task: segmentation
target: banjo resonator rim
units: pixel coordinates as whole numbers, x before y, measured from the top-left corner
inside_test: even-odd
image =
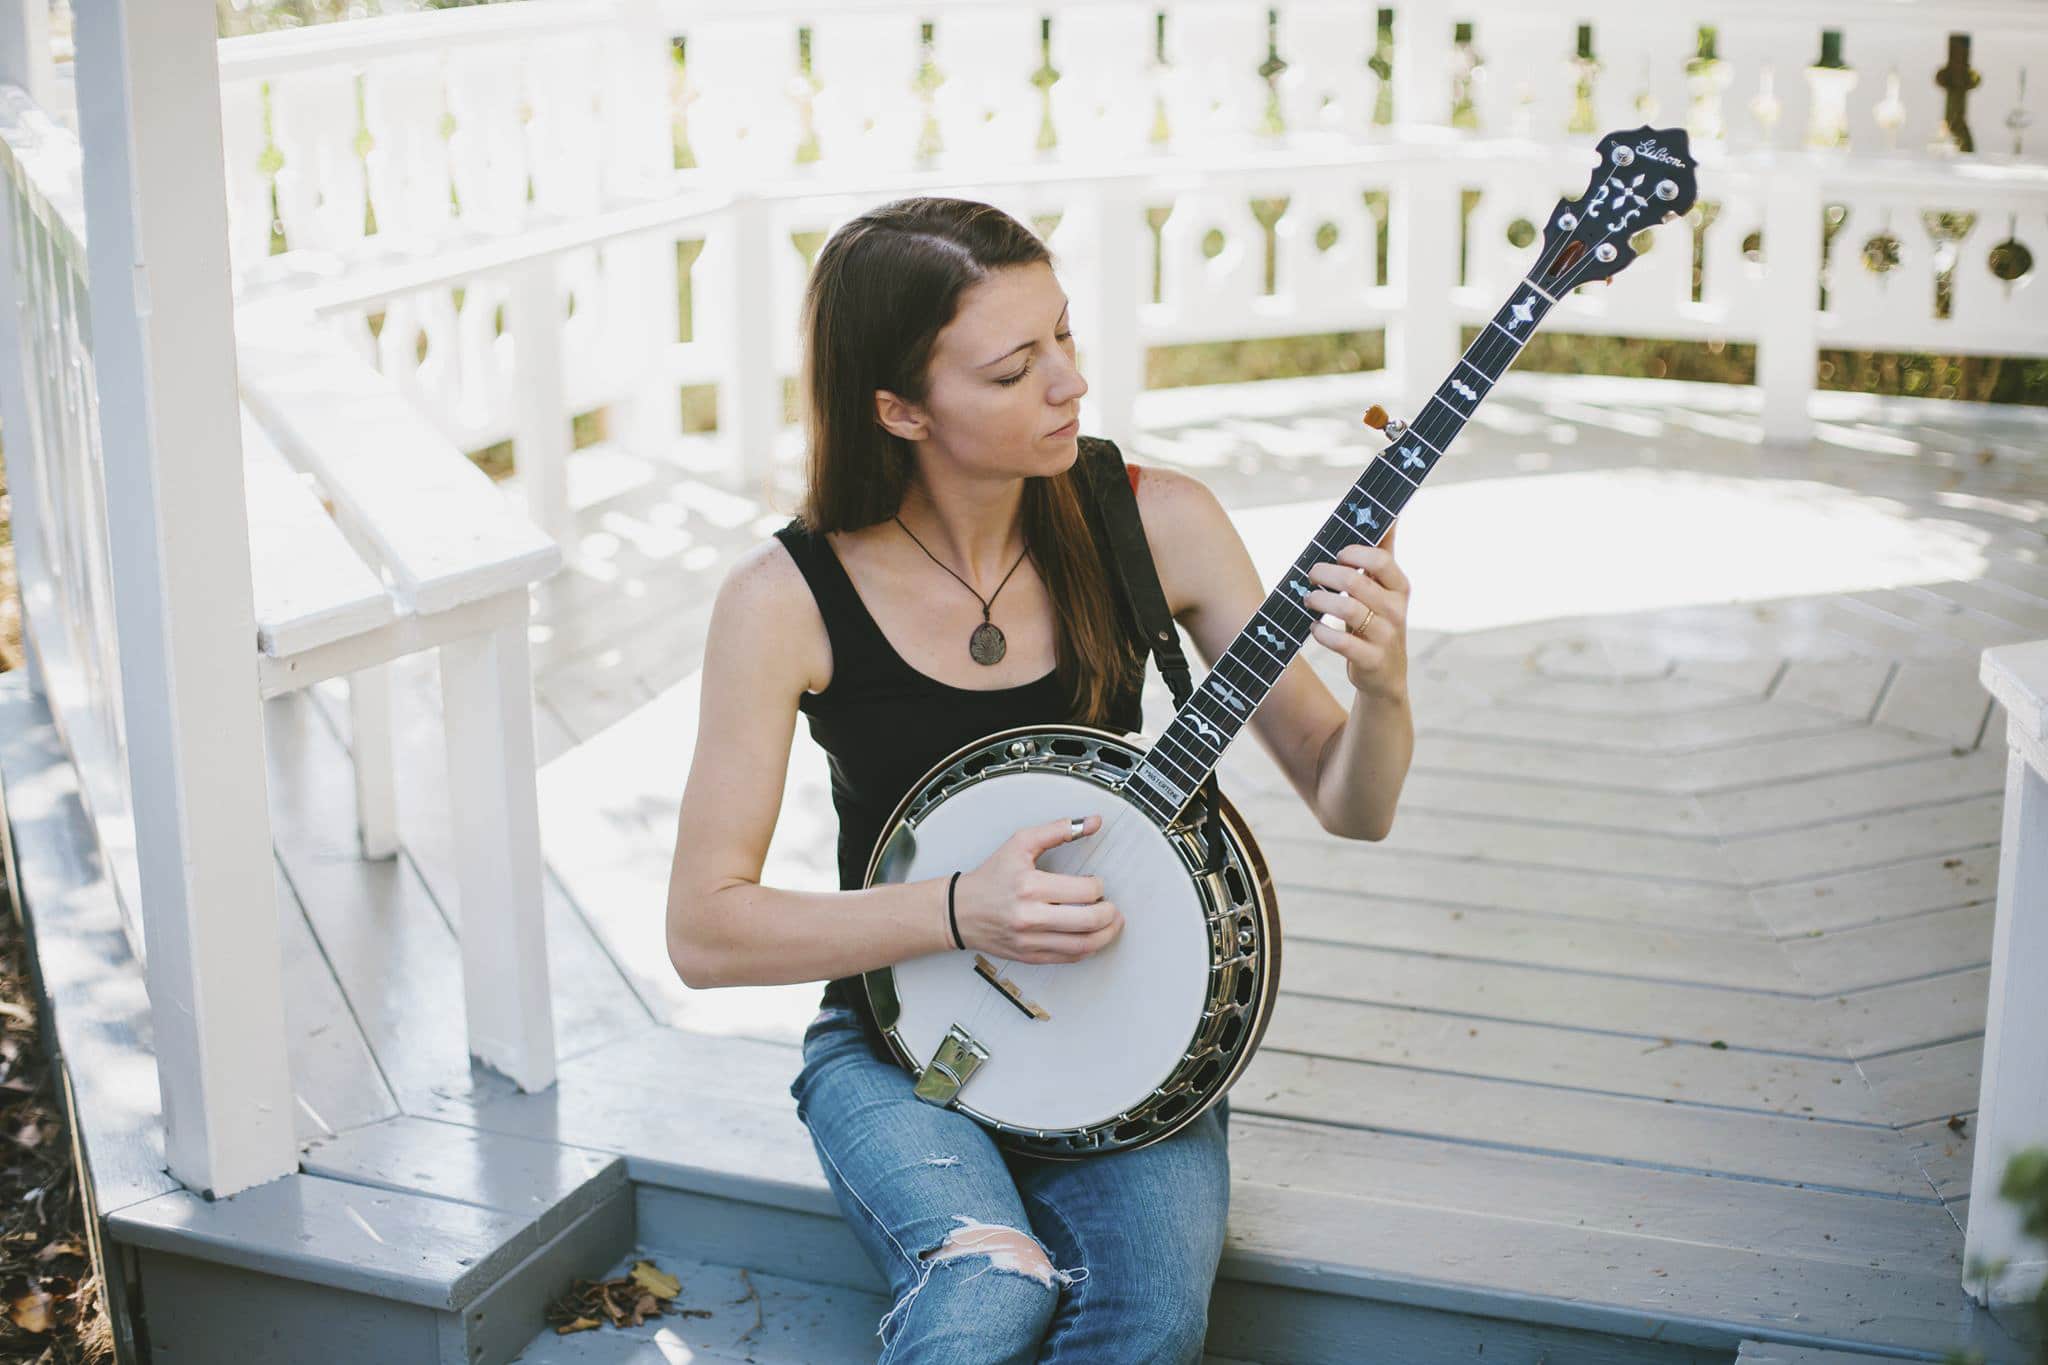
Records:
[[[1193,820],[1184,812],[1161,830],[1204,902],[1210,949],[1209,982],[1197,1027],[1179,1061],[1145,1100],[1101,1122],[1072,1128],[1035,1128],[991,1118],[958,1097],[961,1086],[990,1055],[962,1051],[971,1040],[950,1029],[931,1063],[946,1060],[944,1070],[910,1054],[896,1026],[902,1012],[890,966],[862,974],[871,1007],[892,1055],[917,1079],[919,1097],[954,1108],[990,1129],[1000,1145],[1036,1156],[1063,1160],[1143,1146],[1170,1136],[1197,1118],[1234,1084],[1261,1041],[1278,992],[1281,941],[1277,904],[1266,861],[1238,811],[1219,789],[1219,813],[1227,857],[1217,872],[1202,873],[1207,851]],[[862,884],[870,887],[897,839],[911,837],[930,809],[966,788],[1011,772],[1052,771],[1080,777],[1118,794],[1147,751],[1142,738],[1079,724],[1034,724],[988,734],[943,758],[914,783],[883,826]],[[967,1067],[955,1080],[956,1062]]]

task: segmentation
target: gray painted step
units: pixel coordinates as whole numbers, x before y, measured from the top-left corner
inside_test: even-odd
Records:
[[[879,1294],[704,1261],[678,1258],[656,1247],[636,1247],[602,1273],[602,1279],[626,1275],[639,1260],[647,1260],[683,1284],[668,1314],[648,1319],[638,1328],[610,1326],[563,1335],[549,1328],[536,1335],[516,1358],[518,1365],[676,1365],[682,1361],[745,1361],[760,1365],[865,1365],[877,1357],[876,1325],[889,1308],[888,1298]],[[1203,1365],[1256,1365],[1251,1359],[1211,1355],[1204,1356]],[[682,1309],[706,1312],[704,1317],[683,1317]]]

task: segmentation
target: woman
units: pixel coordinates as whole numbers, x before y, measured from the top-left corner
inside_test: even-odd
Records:
[[[1228,1202],[1225,1101],[1171,1137],[1134,1150],[1058,1162],[1004,1152],[974,1120],[916,1099],[870,1016],[858,974],[957,944],[1022,962],[1075,962],[1113,941],[1123,920],[1095,877],[1038,870],[1039,851],[1098,829],[1100,814],[1017,830],[982,865],[959,876],[950,917],[947,878],[859,889],[881,824],[913,782],[946,753],[1002,727],[1064,720],[1137,731],[1142,664],[1112,605],[1110,567],[1085,518],[1077,459],[1077,406],[1088,387],[1076,367],[1065,298],[1040,239],[998,209],[964,200],[919,197],[883,206],[842,226],[819,253],[804,302],[808,490],[797,518],[735,565],[718,590],[707,638],[698,741],[683,798],[667,913],[671,962],[690,987],[829,980],[791,1090],[848,1224],[893,1290],[879,1329],[884,1361],[1190,1361],[1199,1359]],[[1413,750],[1404,643],[1408,584],[1388,549],[1355,545],[1313,570],[1308,604],[1363,632],[1316,624],[1314,640],[1344,657],[1355,693],[1348,716],[1308,667],[1289,667],[1250,723],[1324,827],[1352,838],[1383,839]],[[1212,665],[1267,591],[1219,502],[1199,480],[1158,467],[1132,477],[1168,606]],[[760,886],[799,711],[830,758],[842,891],[800,892]]]

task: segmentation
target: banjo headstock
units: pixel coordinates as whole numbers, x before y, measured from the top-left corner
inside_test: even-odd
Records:
[[[1537,280],[1556,298],[1592,280],[1611,279],[1638,256],[1629,239],[1636,233],[1687,212],[1696,200],[1697,186],[1687,133],[1682,129],[1652,129],[1645,124],[1634,130],[1609,132],[1598,145],[1599,164],[1579,198],[1558,201],[1546,224]]]

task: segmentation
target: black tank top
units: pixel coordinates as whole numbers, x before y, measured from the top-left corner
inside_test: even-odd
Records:
[[[913,668],[890,644],[862,602],[829,541],[793,520],[775,532],[807,579],[829,633],[833,676],[824,692],[802,694],[798,702],[817,744],[827,752],[832,799],[840,823],[837,854],[841,890],[859,889],[884,822],[918,778],[952,751],[995,731],[1025,724],[1065,722],[1075,719],[1053,672],[1019,686],[971,690],[943,683]],[[849,1006],[856,1011],[879,1055],[887,1055],[858,975],[828,982],[820,1004]],[[1108,727],[1123,733],[1142,729],[1141,679],[1136,679],[1115,696]],[[1094,536],[1107,573],[1114,582],[1108,548],[1098,531]]]

